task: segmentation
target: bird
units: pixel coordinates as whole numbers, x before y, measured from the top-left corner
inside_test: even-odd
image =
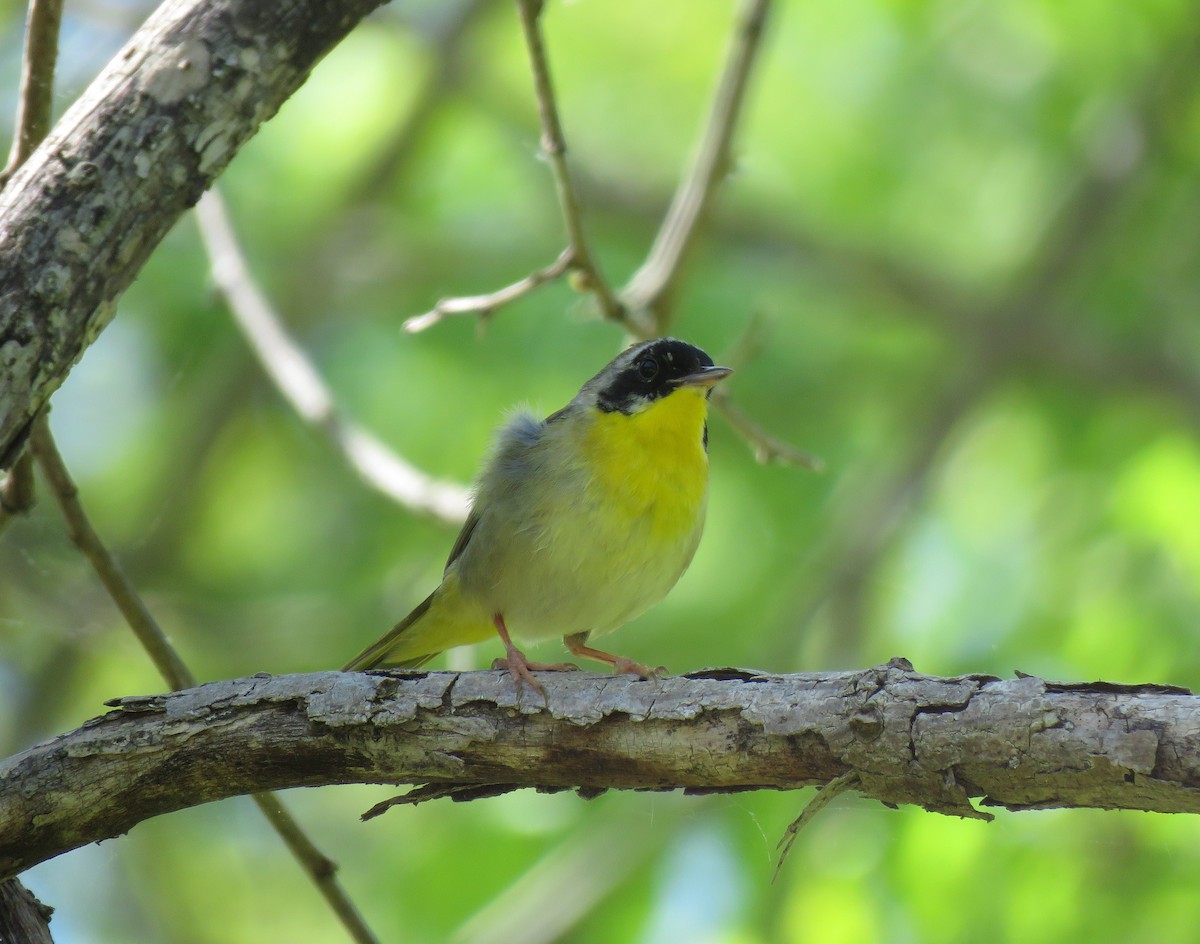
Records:
[[[419,667],[446,649],[499,637],[507,653],[492,668],[507,668],[519,692],[522,679],[545,698],[544,688],[531,672],[577,669],[575,664],[531,662],[512,640],[535,641],[560,635],[571,655],[610,664],[613,671],[652,679],[657,672],[633,660],[591,647],[590,638],[615,630],[662,600],[688,568],[698,547],[705,520],[709,476],[707,410],[713,387],[733,373],[696,346],[671,337],[634,343],[591,378],[565,407],[540,420],[527,408],[518,409],[498,432],[491,453],[475,483],[470,511],[449,555],[440,585],[389,632],[348,663],[344,671]]]

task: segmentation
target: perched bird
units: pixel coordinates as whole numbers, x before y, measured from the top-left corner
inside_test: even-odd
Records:
[[[440,586],[394,628],[344,668],[417,667],[445,649],[484,640],[497,632],[508,654],[496,664],[545,695],[531,671],[572,669],[574,665],[531,663],[512,641],[562,636],[570,653],[612,664],[614,671],[652,677],[645,665],[588,646],[589,637],[614,630],[663,599],[692,561],[704,525],[708,479],[706,402],[714,386],[733,372],[717,365],[701,348],[667,337],[632,345],[587,382],[568,405],[541,421],[525,409],[516,413],[499,433],[491,456],[476,483],[471,512],[451,551]]]

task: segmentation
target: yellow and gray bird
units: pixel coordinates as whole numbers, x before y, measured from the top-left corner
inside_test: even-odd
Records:
[[[531,671],[575,668],[571,664],[530,662],[514,643],[561,635],[570,653],[608,663],[616,671],[651,677],[645,665],[588,646],[589,638],[614,630],[662,600],[689,566],[703,531],[708,485],[707,402],[714,386],[733,372],[717,366],[703,350],[677,339],[663,338],[632,345],[586,383],[571,402],[542,421],[522,409],[500,430],[491,456],[475,486],[472,509],[450,553],[440,586],[388,633],[349,663],[345,670],[419,666],[447,648],[483,641],[497,632],[508,653],[496,666],[506,666],[519,686],[521,678],[545,694]]]

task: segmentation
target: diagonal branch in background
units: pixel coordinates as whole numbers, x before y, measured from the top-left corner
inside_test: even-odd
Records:
[[[607,283],[594,258],[583,222],[580,202],[567,159],[567,146],[559,115],[542,34],[540,18],[544,7],[544,0],[516,0],[528,52],[542,131],[541,146],[552,173],[567,235],[572,271],[595,297],[604,316],[614,322],[626,323],[626,311]]]
[[[174,689],[190,688],[196,684],[195,677],[186,666],[149,611],[115,558],[108,550],[91,524],[78,497],[78,490],[52,437],[44,412],[35,422],[30,439],[30,448],[62,513],[70,540],[85,556],[129,626],[167,684]]]
[[[66,523],[71,540],[87,558],[143,647],[168,685],[175,691],[196,686],[195,677],[184,663],[113,556],[95,532],[78,497],[78,492],[52,437],[44,412],[35,420],[30,439],[30,448],[45,476]],[[318,850],[277,797],[268,792],[256,791],[251,797],[354,940],[360,944],[378,944],[377,940],[336,878],[336,864]]]
[[[8,468],[16,459],[29,424],[83,352],[110,320],[118,298],[183,211],[194,203],[250,137],[306,79],[316,62],[381,0],[284,0],[266,5],[255,0],[165,0],[71,108],[0,193],[0,467]]]
[[[524,278],[493,292],[481,295],[443,298],[439,300],[431,311],[407,319],[402,326],[408,333],[417,333],[433,326],[448,317],[470,315],[485,319],[501,307],[531,292],[543,284],[559,278],[571,268],[574,258],[572,249],[568,248],[561,253],[553,263],[541,269],[536,270]]]
[[[15,170],[23,164],[49,131],[54,78],[62,13],[62,0],[31,0],[26,23],[22,76],[15,131],[7,165],[0,174],[0,188],[4,185]]]
[[[582,287],[593,292],[605,316],[624,325],[633,336],[644,340],[666,332],[670,308],[685,260],[717,188],[730,169],[732,143],[744,104],[750,73],[760,51],[770,0],[747,0],[738,17],[727,58],[692,167],[680,184],[647,258],[617,299],[595,265],[583,225],[580,201],[566,158],[567,151],[540,26],[542,0],[517,0],[528,49],[542,129],[542,147],[554,175],[559,202],[568,234],[568,245],[555,262],[510,285],[488,294],[441,299],[431,311],[408,319],[403,326],[410,332],[422,331],[453,315],[489,316],[501,307],[570,271],[579,276]],[[776,461],[816,470],[823,468],[822,460],[771,435],[733,403],[726,390],[714,399],[714,405],[762,462]]]
[[[1051,682],[1028,676],[1004,680],[982,675],[942,678],[916,674],[903,659],[863,671],[779,676],[732,668],[648,681],[573,673],[545,673],[548,706],[521,699],[505,672],[334,672],[220,681],[178,693],[117,699],[111,713],[0,762],[0,879],[78,846],[120,835],[148,817],[251,791],[354,782],[438,784],[457,792],[526,787],[559,790],[649,789],[705,793],[810,787],[856,771],[859,793],[887,804],[914,804],[947,815],[991,819],[970,801],[1013,810],[1082,807],[1200,813],[1200,772],[1196,749],[1200,696],[1170,686]]]
[[[288,335],[280,319],[256,284],[243,257],[218,190],[213,189],[202,198],[196,208],[196,216],[216,286],[266,373],[303,420],[322,431],[345,457],[364,482],[405,507],[453,523],[464,520],[469,499],[465,487],[432,478],[395,453],[369,432],[341,416],[325,383],[302,349]]]
[[[694,243],[717,188],[732,167],[732,143],[744,104],[750,73],[757,57],[771,0],[744,0],[734,31],[727,59],[693,164],[677,190],[645,262],[620,292],[620,298],[645,336],[659,335],[667,331],[671,307],[687,254]]]

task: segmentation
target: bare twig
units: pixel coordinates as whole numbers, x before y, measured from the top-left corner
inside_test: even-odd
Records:
[[[141,644],[170,688],[177,690],[193,687],[197,681],[151,614],[128,578],[93,528],[78,498],[78,491],[57,448],[44,413],[35,421],[30,440],[30,446],[65,520],[70,538],[89,561]],[[255,793],[253,799],[356,942],[360,944],[377,944],[377,940],[335,877],[336,865],[316,848],[277,797],[269,793]]]
[[[721,414],[742,439],[749,445],[759,463],[778,462],[820,472],[824,469],[824,460],[771,435],[737,406],[726,392],[717,390],[711,400],[714,409]]]
[[[30,0],[26,27],[22,78],[16,122],[16,128],[7,164],[0,176],[0,187],[4,184],[13,171],[24,162],[48,132],[50,125],[52,93],[62,11],[62,0]]]
[[[339,414],[330,392],[309,359],[283,328],[282,322],[251,277],[219,194],[215,189],[208,192],[197,205],[196,212],[201,234],[210,260],[214,282],[261,363],[282,394],[305,421],[322,430],[340,450],[365,482],[403,506],[453,523],[464,519],[468,502],[466,490],[460,486],[431,478],[389,449],[373,435]]]
[[[71,540],[86,557],[141,644],[168,685],[174,690],[195,686],[196,681],[142,601],[128,578],[93,528],[78,498],[78,492],[52,436],[44,413],[35,422],[30,438],[30,448],[62,513]]]
[[[835,778],[819,789],[794,821],[788,827],[778,843],[779,855],[771,881],[775,882],[799,832],[830,802],[844,791],[858,784],[860,774],[855,770],[851,770]]]
[[[522,27],[528,51],[542,130],[541,145],[552,172],[565,227],[567,231],[569,251],[572,257],[570,268],[581,275],[581,280],[595,297],[605,317],[622,325],[627,321],[625,308],[610,288],[594,259],[583,223],[580,204],[566,156],[567,147],[559,116],[540,25],[540,17],[543,7],[542,0],[517,0]]]
[[[743,107],[750,72],[759,52],[770,0],[746,0],[738,18],[728,56],[692,167],[680,184],[645,262],[620,292],[620,297],[638,324],[652,336],[664,333],[669,322],[670,308],[686,256],[694,241],[716,189],[732,167],[731,145]]]
[[[439,300],[431,311],[407,319],[403,325],[404,330],[410,333],[420,332],[451,316],[474,315],[485,318],[492,314],[496,309],[521,297],[547,282],[558,278],[572,267],[574,256],[573,250],[568,246],[550,265],[536,271],[516,282],[488,294],[445,298]]]

